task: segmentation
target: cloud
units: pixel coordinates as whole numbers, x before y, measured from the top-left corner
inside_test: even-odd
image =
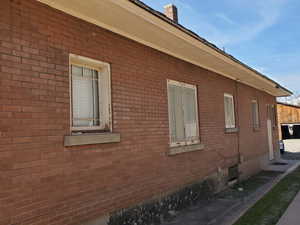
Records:
[[[236,25],[236,23],[231,19],[229,17],[222,13],[217,13],[215,16],[225,22],[231,25]]]
[[[285,87],[286,87],[295,93],[300,94],[300,90],[299,86],[300,82],[300,70],[299,72],[295,72],[290,74],[287,74],[283,76],[282,74],[280,75],[271,75],[270,77],[272,78]]]
[[[220,47],[238,44],[247,41],[252,40],[262,33],[262,32],[276,24],[280,18],[283,8],[288,1],[289,0],[255,0],[249,1],[243,0],[235,1],[235,0],[227,2],[232,9],[242,14],[251,18],[247,22],[235,21],[223,12],[217,12],[213,15],[203,15],[195,10],[187,1],[175,0],[176,4],[188,11],[191,18],[197,18],[197,23],[192,23],[191,28],[201,35],[203,37]],[[215,18],[227,23],[228,26],[224,27],[214,21]]]
[[[230,39],[229,44],[233,44],[237,43],[254,39],[256,37],[266,29],[271,27],[278,22],[279,19],[281,14],[281,10],[284,5],[287,1],[279,0],[263,0],[265,1],[260,1],[255,4],[257,8],[256,13],[256,14],[259,19],[254,23],[242,24],[237,31],[233,33],[234,36]],[[229,43],[225,43],[223,44],[227,44]],[[228,34],[231,35],[232,37],[232,34]]]

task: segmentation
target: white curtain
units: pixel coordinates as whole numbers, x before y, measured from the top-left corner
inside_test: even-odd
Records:
[[[256,128],[260,127],[259,126],[259,116],[258,107],[258,103],[255,101],[253,101],[252,104],[252,110],[253,126]]]
[[[172,142],[181,142],[185,140],[184,125],[184,118],[182,106],[182,91],[181,87],[173,85],[170,85],[169,88],[170,107],[171,125],[170,123],[171,131],[171,138]]]
[[[183,92],[183,107],[184,111],[185,131],[185,135],[187,140],[193,140],[198,137],[197,126],[197,112],[196,105],[195,90],[190,88],[182,88]]]
[[[197,112],[196,105],[197,107],[196,100],[196,90],[192,88],[189,88],[171,84],[169,84],[168,92],[169,98],[169,104],[170,110],[169,108],[171,139],[172,143],[184,142],[199,139],[198,129],[197,124]]]
[[[225,115],[225,122],[226,128],[235,128],[235,115],[234,104],[233,97],[231,96],[226,96],[225,94],[224,99]]]

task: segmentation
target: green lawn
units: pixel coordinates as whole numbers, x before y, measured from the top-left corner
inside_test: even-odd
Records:
[[[291,202],[300,190],[300,167],[288,175],[284,178],[274,187],[261,199],[240,218],[234,225],[275,225],[283,214]]]

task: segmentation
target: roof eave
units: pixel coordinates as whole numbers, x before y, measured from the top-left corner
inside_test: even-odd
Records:
[[[217,73],[228,78],[232,79],[266,92],[277,97],[288,96],[293,93],[279,84],[233,57],[191,31],[176,23],[166,17],[138,0],[91,0],[87,3],[80,0],[67,1],[63,0],[38,0],[41,2],[79,18],[102,27],[116,33],[148,46],[183,60]]]
[[[139,0],[128,0],[140,7],[146,10],[150,13],[158,17],[181,30],[183,32],[195,38],[204,44],[212,48],[216,51],[247,68],[247,69],[251,70],[263,78],[268,80],[272,82],[277,86],[275,87],[281,89],[285,92],[285,94],[281,96],[276,96],[279,97],[285,97],[289,96],[293,94],[293,92],[282,86],[278,83],[265,75],[259,72],[253,68],[242,62],[233,56],[227,53],[212,43],[201,37],[192,31],[175,22],[160,12],[157,11],[145,4]]]

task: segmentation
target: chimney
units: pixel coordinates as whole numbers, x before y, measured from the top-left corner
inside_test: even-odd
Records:
[[[165,15],[176,23],[178,23],[178,11],[176,6],[172,4],[171,4],[164,6],[165,11],[164,12]]]

